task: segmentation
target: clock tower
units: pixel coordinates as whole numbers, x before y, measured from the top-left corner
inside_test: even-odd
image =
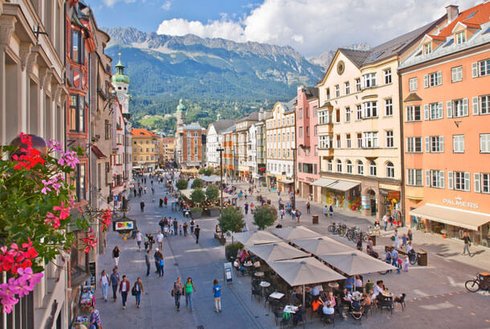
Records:
[[[114,86],[119,103],[122,105],[122,110],[123,114],[129,113],[129,99],[130,97],[128,92],[130,79],[124,72],[125,67],[121,61],[121,53],[119,53],[119,60],[115,67],[117,72],[112,76],[112,82]]]

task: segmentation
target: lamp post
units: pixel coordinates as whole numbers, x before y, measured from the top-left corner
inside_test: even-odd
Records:
[[[220,145],[216,150],[216,151],[220,153],[220,216],[221,216],[223,208],[223,153],[225,149]]]
[[[293,153],[293,189],[292,204],[292,208],[295,209],[296,207],[295,200],[296,202],[295,192],[296,194],[296,166],[297,148],[295,147],[291,148],[291,149]]]

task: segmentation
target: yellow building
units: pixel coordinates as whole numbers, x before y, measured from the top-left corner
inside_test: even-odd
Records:
[[[155,134],[145,129],[141,128],[140,129],[134,128],[131,133],[132,137],[133,146],[132,150],[133,154],[133,170],[139,170],[145,172],[153,172],[157,168],[158,160],[158,136]]]
[[[158,164],[162,167],[163,167],[174,162],[175,158],[175,137],[160,137],[158,141]]]

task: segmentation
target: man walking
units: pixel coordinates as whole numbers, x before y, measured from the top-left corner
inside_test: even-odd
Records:
[[[120,284],[119,290],[121,294],[122,300],[123,309],[125,310],[126,309],[126,305],[128,293],[131,287],[131,285],[129,281],[126,276],[127,275],[123,275],[122,278],[122,280]]]
[[[158,232],[156,238],[157,244],[159,249],[162,250],[163,250],[163,242],[164,236],[162,232]]]
[[[174,283],[173,288],[171,292],[171,295],[174,297],[176,310],[179,311],[180,311],[180,298],[183,290],[183,286],[180,277],[177,277],[176,281]]]
[[[311,205],[309,201],[306,203],[306,206],[307,214],[310,214],[311,212]]]
[[[141,245],[143,237],[143,233],[142,235],[141,231],[137,230],[135,238],[136,238],[137,245],[138,247],[138,251],[141,251]]]
[[[118,286],[120,282],[120,277],[116,266],[113,270],[113,272],[110,277],[110,281],[112,286],[113,292],[113,298],[114,302],[116,302],[117,296],[117,292]]]
[[[196,225],[196,228],[194,229],[194,233],[196,237],[196,244],[200,243],[199,242],[200,229],[199,225]]]
[[[147,276],[151,275],[150,274],[150,250],[146,250],[145,256],[146,270],[147,268],[146,275]]]
[[[469,247],[471,246],[471,242],[472,242],[468,232],[464,232],[463,238],[464,244],[463,256],[464,255],[466,254],[466,251],[471,258],[472,254],[470,252]]]
[[[141,200],[140,205],[141,212],[144,212],[145,204],[145,203],[146,202],[142,201]]]

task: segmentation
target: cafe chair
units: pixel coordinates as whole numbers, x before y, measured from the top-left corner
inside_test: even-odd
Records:
[[[400,296],[396,296],[394,299],[394,304],[400,304],[403,312],[406,305],[405,300],[406,296],[405,292],[404,294],[403,292]]]
[[[278,306],[273,309],[274,318],[275,320],[275,324],[276,326],[280,324],[280,323],[283,318],[283,308]]]
[[[328,315],[322,314],[322,320],[326,325],[331,324],[335,327],[335,312],[334,314]]]
[[[260,286],[256,287],[252,286],[251,293],[251,297],[252,299],[255,295],[256,299],[258,296],[259,300],[260,300],[262,296],[262,290]]]

